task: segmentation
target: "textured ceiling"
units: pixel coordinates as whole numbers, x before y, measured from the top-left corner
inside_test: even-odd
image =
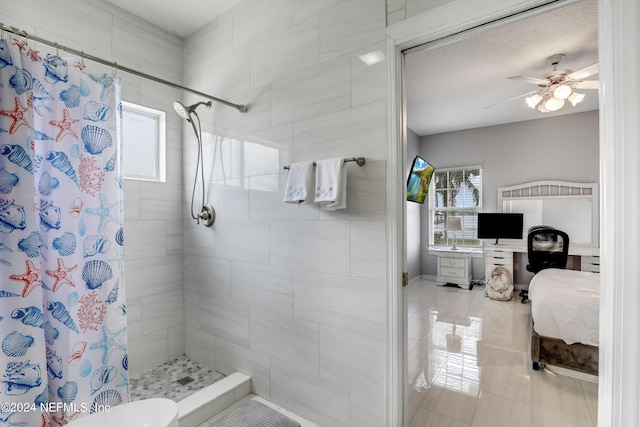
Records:
[[[509,76],[525,76],[541,78],[553,69],[546,58],[559,52],[566,55],[558,68],[576,70],[598,62],[597,0],[586,0],[564,7],[499,24],[424,46],[408,53],[405,58],[405,79],[407,98],[407,126],[421,136],[451,131],[548,117],[598,109],[598,90],[584,90],[585,100],[574,108],[569,105],[554,113],[542,113],[527,107],[523,97],[506,103],[502,101],[536,90],[538,86],[532,83],[508,80]],[[586,79],[595,80],[598,74]]]
[[[239,4],[243,0],[105,0],[157,26],[182,37],[187,37],[204,25],[212,21],[219,15]]]

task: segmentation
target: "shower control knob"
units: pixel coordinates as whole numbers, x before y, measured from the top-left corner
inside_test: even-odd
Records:
[[[201,212],[198,216],[198,219],[203,221],[202,222],[205,226],[209,227],[213,225],[215,221],[216,215],[214,208],[210,205],[204,205]]]

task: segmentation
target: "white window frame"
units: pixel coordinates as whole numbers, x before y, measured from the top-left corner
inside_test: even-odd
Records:
[[[153,149],[149,154],[155,158],[155,175],[131,174],[131,168],[126,167],[128,161],[132,161],[131,159],[127,159],[126,154],[123,158],[125,166],[123,169],[123,177],[126,179],[146,181],[166,182],[166,112],[130,102],[122,101],[123,117],[123,128],[128,125],[125,117],[125,113],[134,114],[152,119],[156,122]],[[123,153],[125,150],[124,146],[128,143],[123,132]]]
[[[436,230],[435,223],[436,212],[444,212],[446,214],[450,212],[461,212],[472,213],[476,215],[476,231],[477,229],[477,214],[482,211],[483,173],[481,165],[466,166],[436,169],[432,178],[429,191],[429,246],[437,248],[451,246],[448,244],[436,244],[434,234]],[[440,208],[436,207],[436,174],[446,172],[469,170],[478,169],[480,173],[479,199],[478,206],[472,207],[446,207]],[[465,244],[463,233],[465,229],[470,229],[463,217],[463,232],[457,232],[456,237],[456,245],[459,247],[478,248],[482,248],[482,241],[478,238],[478,245],[473,245]]]

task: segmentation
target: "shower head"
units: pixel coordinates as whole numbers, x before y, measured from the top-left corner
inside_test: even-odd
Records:
[[[196,108],[200,105],[206,105],[208,109],[212,105],[211,101],[205,102],[199,102],[190,106],[186,107],[185,105],[178,101],[174,101],[173,104],[174,109],[179,116],[185,119],[189,122],[191,121],[191,114],[195,112]]]

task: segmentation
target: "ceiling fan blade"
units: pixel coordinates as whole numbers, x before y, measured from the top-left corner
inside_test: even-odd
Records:
[[[507,78],[511,80],[522,81],[523,81],[540,85],[544,85],[545,87],[550,83],[546,80],[537,78],[522,76],[512,76]]]
[[[599,66],[598,62],[593,64],[586,67],[576,71],[568,75],[568,78],[575,80],[582,80],[595,74],[599,74]]]
[[[483,109],[487,109],[495,106],[501,104],[505,103],[524,97],[540,92],[540,90],[535,90],[530,92],[513,97],[509,99],[503,100],[493,104],[483,107]]]
[[[584,81],[578,82],[575,86],[575,88],[580,89],[599,89],[599,81],[595,80],[590,80],[592,81]]]

